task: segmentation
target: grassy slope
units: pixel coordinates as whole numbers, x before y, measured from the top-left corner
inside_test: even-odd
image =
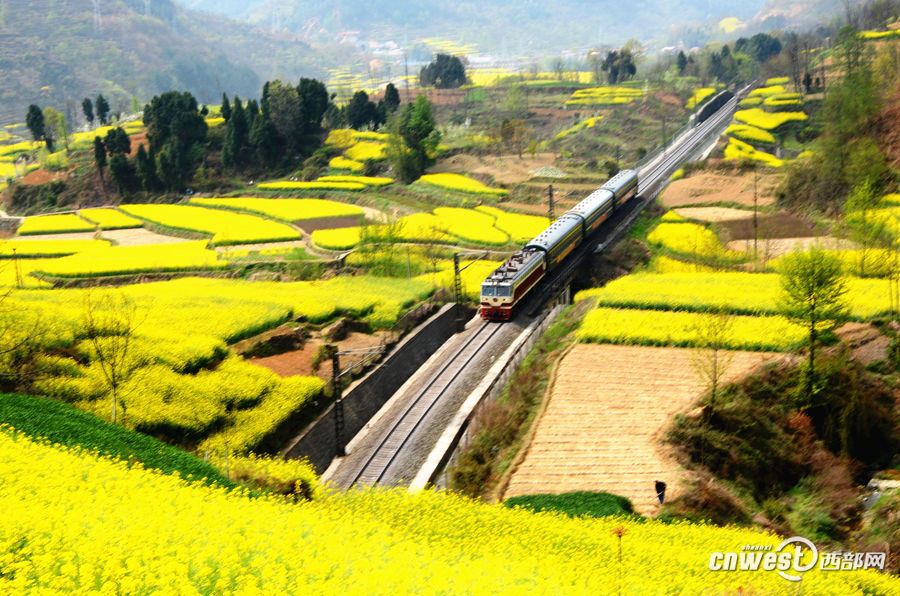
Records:
[[[184,477],[204,478],[204,483],[227,487],[237,486],[211,465],[196,457],[153,438],[107,422],[64,403],[44,398],[12,394],[0,394],[0,425],[7,424],[33,437],[42,437],[52,442],[67,446],[79,446],[125,460],[141,462],[145,467],[159,470],[165,473],[177,473]]]

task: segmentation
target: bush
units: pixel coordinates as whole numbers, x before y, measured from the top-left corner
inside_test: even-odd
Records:
[[[509,498],[502,503],[507,507],[520,507],[537,512],[546,511],[555,511],[563,513],[571,517],[587,516],[594,517],[633,514],[633,506],[627,498],[605,492],[590,492],[580,491],[561,494],[548,494],[526,495]]]
[[[0,424],[4,423],[33,437],[42,437],[52,442],[67,446],[75,446],[97,451],[123,460],[140,462],[146,467],[160,470],[165,473],[177,473],[186,478],[201,479],[204,483],[228,487],[236,486],[215,468],[192,455],[163,443],[157,439],[137,433],[107,422],[67,404],[44,398],[11,394],[0,394]]]

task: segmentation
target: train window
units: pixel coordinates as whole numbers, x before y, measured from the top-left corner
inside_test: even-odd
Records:
[[[490,297],[495,295],[494,290],[494,286],[488,285],[483,285],[482,288],[482,295]]]
[[[496,289],[497,293],[496,295],[500,297],[508,297],[511,295],[509,286],[497,286]]]

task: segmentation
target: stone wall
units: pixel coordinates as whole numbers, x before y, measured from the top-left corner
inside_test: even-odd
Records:
[[[343,399],[344,419],[344,443],[349,442],[423,363],[455,332],[455,312],[453,304],[448,304],[406,336],[377,367],[345,390]],[[312,423],[281,452],[285,458],[307,457],[319,474],[324,472],[330,464],[336,452],[334,409],[333,404]]]

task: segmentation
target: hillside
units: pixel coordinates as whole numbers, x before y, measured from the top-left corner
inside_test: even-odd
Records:
[[[634,4],[607,1],[588,4],[574,0],[564,0],[550,4],[535,3],[527,0],[444,3],[431,2],[338,0],[331,2],[300,2],[292,0],[252,0],[241,10],[233,3],[221,3],[210,0],[193,0],[192,7],[246,19],[254,23],[268,26],[274,23],[283,28],[321,40],[332,40],[342,32],[356,31],[362,39],[393,40],[401,44],[422,38],[435,37],[465,44],[474,43],[483,51],[519,54],[537,50],[557,51],[582,47],[620,44],[632,36],[646,40],[667,36],[673,23],[718,21],[727,17],[750,18],[763,4],[758,0],[739,5],[721,0],[700,3],[681,0],[674,2],[656,0]]]
[[[45,0],[13,5],[8,1],[0,2],[0,63],[5,76],[0,95],[0,124],[22,123],[28,104],[49,105],[81,122],[80,99],[103,93],[114,112],[131,110],[133,97],[141,104],[156,94],[173,89],[191,91],[201,103],[218,103],[223,92],[245,97],[258,95],[263,79],[278,76],[295,81],[300,75],[319,76],[326,59],[293,36],[276,36],[244,24],[239,24],[223,18],[184,10],[169,0],[108,0],[99,3],[99,18],[90,0],[73,0],[63,3]]]

